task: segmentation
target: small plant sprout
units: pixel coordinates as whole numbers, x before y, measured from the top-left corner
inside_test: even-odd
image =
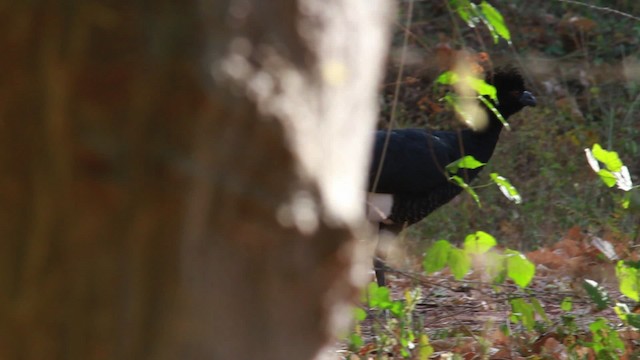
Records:
[[[472,156],[468,155],[447,165],[446,169],[449,175],[449,179],[469,193],[479,206],[481,206],[479,197],[473,188],[463,180],[461,176],[456,175],[459,169],[474,169],[487,165],[479,161]],[[508,179],[496,173],[491,173],[490,176],[492,181],[496,184],[507,199],[517,204],[522,203],[522,198],[516,188],[512,185]]]
[[[615,151],[604,150],[598,143],[593,145],[592,149],[585,148],[585,153],[589,164],[594,171],[599,175],[602,180],[608,187],[613,187],[615,184],[620,189],[624,191],[630,191],[633,187],[632,182],[628,168],[624,165]],[[601,168],[600,163],[604,164],[605,168]]]

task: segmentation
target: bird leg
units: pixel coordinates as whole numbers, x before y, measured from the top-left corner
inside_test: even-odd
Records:
[[[376,254],[373,259],[373,263],[376,280],[378,286],[386,286],[385,272],[386,266],[386,265],[383,259]]]

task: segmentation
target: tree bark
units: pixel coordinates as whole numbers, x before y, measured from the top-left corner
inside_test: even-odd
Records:
[[[334,334],[350,320],[349,305],[364,277],[356,267],[362,224],[364,182],[376,109],[376,86],[381,78],[389,14],[387,1],[291,0],[203,0],[199,2],[159,1],[150,6],[143,2],[64,1],[23,2],[0,9],[0,47],[7,50],[0,60],[4,80],[0,86],[0,359],[308,359],[320,356]]]

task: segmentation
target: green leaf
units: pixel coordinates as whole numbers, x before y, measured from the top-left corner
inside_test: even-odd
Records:
[[[377,308],[384,309],[389,308],[391,305],[390,293],[388,288],[383,286],[378,286],[375,282],[371,282],[368,287],[368,306],[373,308]]]
[[[639,273],[637,268],[628,265],[623,261],[619,261],[616,266],[616,275],[619,281],[619,286],[621,293],[637,302],[640,301],[640,293],[639,295],[640,284]]]
[[[476,77],[469,76],[466,80],[468,85],[479,95],[483,96],[487,96],[497,102],[497,90],[493,85],[489,84],[484,80]]]
[[[640,261],[633,261],[625,260],[624,263],[625,266],[628,267],[635,269],[640,270]]]
[[[598,319],[591,323],[589,326],[590,331],[594,333],[600,332],[600,331],[609,329],[608,325],[607,325],[605,320],[602,318],[598,318]]]
[[[449,259],[449,266],[456,280],[460,280],[469,272],[471,265],[470,259],[464,251],[456,248],[452,248],[450,252]]]
[[[573,302],[571,297],[565,297],[561,303],[561,305],[560,306],[563,311],[568,312],[572,310],[572,308]]]
[[[462,20],[466,22],[469,26],[473,27],[471,10],[472,11],[472,4],[467,0],[450,0],[450,5],[458,14]]]
[[[464,241],[464,251],[468,254],[484,254],[490,249],[497,245],[495,238],[489,234],[483,231],[478,231],[474,234],[467,235]]]
[[[496,184],[504,195],[510,200],[518,204],[522,203],[522,199],[516,188],[510,183],[508,179],[496,173],[491,173],[490,176],[491,178]]]
[[[605,150],[597,143],[593,145],[592,150],[593,155],[597,160],[601,162],[606,166],[609,171],[614,172],[618,172],[622,169],[623,164],[617,153],[618,152]]]
[[[453,71],[446,71],[438,76],[436,83],[444,85],[452,85],[464,80],[466,86],[470,87],[472,89],[479,95],[483,96],[487,96],[497,102],[497,92],[496,88],[492,85],[488,83],[483,79],[473,76],[468,75],[463,78],[461,78],[459,74]]]
[[[521,298],[519,298],[510,300],[510,304],[512,308],[512,312],[516,319],[520,321],[528,330],[532,330],[535,325],[534,308],[528,303]]]
[[[445,85],[452,85],[459,81],[459,75],[456,73],[452,71],[447,71],[443,73],[439,75],[439,76],[436,80],[437,83]]]
[[[511,37],[508,29],[500,12],[484,0],[479,6],[467,0],[450,0],[449,4],[460,17],[469,27],[474,28],[476,24],[482,21],[489,30],[494,40],[496,44],[501,36],[510,43]]]
[[[362,338],[359,334],[355,333],[352,333],[349,337],[349,341],[352,349],[359,349],[363,346],[364,342]]]
[[[631,326],[637,329],[640,329],[640,316],[639,314],[629,313],[626,318],[626,322]]]
[[[506,25],[503,17],[500,12],[491,5],[485,1],[482,1],[480,5],[480,10],[484,16],[485,20],[491,25],[487,27],[489,27],[490,31],[497,33],[500,37],[504,38],[507,42],[511,43],[511,38],[509,30]],[[494,35],[494,43],[498,42],[495,33]]]
[[[404,310],[404,308],[402,302],[398,301],[392,301],[387,309],[394,315],[399,318],[403,316]]]
[[[493,101],[497,102],[497,91],[493,85],[487,83],[482,79],[472,76],[466,76],[463,80],[456,72],[448,71],[441,74],[436,80],[437,83],[447,85],[452,85],[460,81],[464,80],[467,86],[473,89],[478,94],[477,98],[491,111],[492,111],[508,130],[510,130],[509,124],[491,101],[489,101],[487,97],[493,99]],[[450,93],[441,98],[454,109],[465,122],[469,124],[474,123],[473,117],[469,113],[464,111],[460,103],[459,97],[453,93]]]
[[[356,320],[360,322],[365,320],[367,316],[367,314],[365,310],[359,307],[355,307],[354,310],[354,316]]]
[[[611,328],[603,318],[599,318],[588,326],[591,331],[593,336],[592,347],[598,356],[596,358],[612,358],[610,359],[618,358],[611,355],[617,350],[623,351],[625,348],[624,342],[620,338],[617,332]]]
[[[601,311],[607,308],[610,304],[610,298],[607,291],[595,281],[587,279],[583,280],[583,287],[591,299],[595,304],[597,309]]]
[[[472,196],[472,197],[479,207],[481,207],[481,205],[479,197],[474,189],[467,184],[462,178],[456,175],[454,175],[449,179],[459,186],[470,195]]]
[[[551,323],[544,309],[538,299],[534,297],[533,297],[529,299],[529,300],[532,306],[535,311],[545,322],[550,323]]]
[[[593,145],[593,149],[584,149],[590,166],[600,177],[605,184],[609,187],[618,186],[618,188],[624,191],[629,191],[633,189],[633,185],[628,168],[624,165],[615,151],[608,151],[603,149],[598,143]],[[630,205],[630,201],[625,200],[622,204],[624,208],[628,208]],[[601,169],[600,166],[600,161],[605,165],[606,169]]]
[[[423,262],[423,267],[426,273],[429,274],[440,270],[444,268],[447,264],[452,246],[448,241],[444,240],[439,240],[434,243],[426,252]]]
[[[605,169],[601,169],[597,172],[603,182],[609,187],[613,187],[616,183],[617,181],[615,176],[609,171]]]
[[[402,302],[398,301],[393,301],[390,297],[390,293],[388,288],[379,286],[375,282],[371,282],[368,287],[368,306],[372,308],[377,308],[383,310],[388,310],[394,315],[398,317],[402,316],[403,310]]]
[[[535,265],[531,262],[521,253],[513,250],[508,250],[504,253],[507,255],[507,276],[513,280],[516,284],[522,288],[526,287],[531,281],[535,273]]]
[[[455,174],[460,168],[467,169],[475,169],[483,166],[487,164],[479,161],[470,155],[467,155],[449,164],[445,167],[447,171],[451,174]]]

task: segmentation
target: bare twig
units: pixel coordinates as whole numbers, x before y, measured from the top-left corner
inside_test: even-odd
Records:
[[[610,13],[629,18],[640,22],[640,17],[637,17],[628,13],[623,12],[618,10],[607,7],[603,7],[585,3],[579,1],[573,0],[557,0],[560,2],[569,3],[567,4],[577,5],[589,8],[596,10]]]

